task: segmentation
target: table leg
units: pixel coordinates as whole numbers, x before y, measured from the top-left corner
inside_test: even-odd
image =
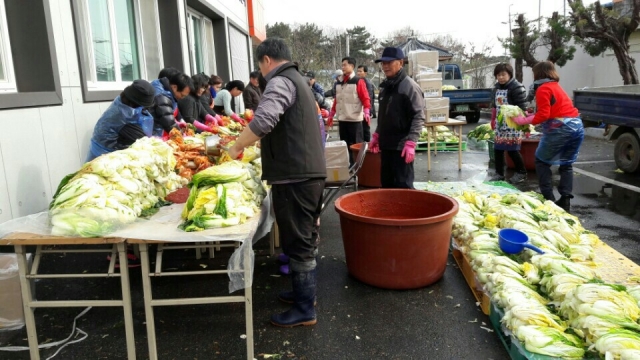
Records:
[[[24,315],[27,332],[30,355],[30,360],[39,360],[40,358],[34,312],[35,310],[31,306],[33,300],[33,296],[31,291],[30,280],[27,279],[28,265],[26,254],[26,247],[22,245],[16,245],[14,246],[17,258],[22,297]]]
[[[127,247],[125,243],[118,243],[117,247],[119,255],[120,267],[120,274],[122,290],[122,296],[125,328],[128,359],[131,360],[136,360],[135,349],[135,342],[133,325],[132,308],[130,289],[129,276],[128,270]]]
[[[462,165],[462,125],[458,126],[458,141],[459,139],[458,146],[458,157],[459,171],[461,171]]]
[[[253,251],[251,242],[250,244],[245,244],[244,267],[244,275],[245,287],[244,291],[245,295],[245,311],[246,323],[247,359],[254,359],[254,345],[253,322],[252,299],[252,271],[250,270],[252,265],[251,256]],[[250,239],[246,241],[252,241]]]
[[[150,276],[150,269],[148,249],[148,244],[139,244],[141,256],[141,266],[145,311],[147,332],[149,355],[149,360],[158,360],[157,352],[153,308],[151,304],[152,298],[152,292]]]
[[[428,127],[427,130],[427,148],[428,172],[430,172],[431,168],[431,161],[430,154],[431,156],[430,143],[430,132]],[[432,128],[433,130],[433,127]]]

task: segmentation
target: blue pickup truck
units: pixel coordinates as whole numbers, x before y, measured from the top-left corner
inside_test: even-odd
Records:
[[[468,123],[477,123],[480,118],[480,113],[481,109],[490,107],[492,92],[492,88],[482,89],[462,89],[462,75],[459,66],[455,64],[440,64],[439,69],[443,76],[443,85],[450,85],[456,88],[451,90],[443,90],[443,97],[450,98],[450,117],[454,118],[459,115],[465,116]]]
[[[585,126],[596,126],[603,123],[609,126],[608,139],[616,140],[614,156],[618,168],[628,173],[640,171],[640,85],[623,85],[625,86],[606,87],[574,90],[574,105],[578,110]]]

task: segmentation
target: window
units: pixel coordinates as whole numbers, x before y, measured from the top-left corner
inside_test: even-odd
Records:
[[[190,9],[188,13],[189,49],[191,61],[191,68],[193,73],[204,73],[210,75],[216,73],[215,62],[213,32],[213,26],[211,20],[204,16]]]
[[[8,30],[6,13],[4,5],[4,1],[0,1],[0,92],[16,92],[16,85],[14,75],[12,58]]]
[[[90,88],[105,89],[121,89],[133,80],[141,78],[141,67],[139,53],[138,33],[134,8],[137,4],[135,0],[85,0],[89,33],[88,40],[89,59],[90,68],[87,79]]]
[[[240,80],[246,83],[249,81],[250,66],[249,57],[248,36],[233,26],[229,26],[229,38],[231,58],[232,72],[233,80]]]

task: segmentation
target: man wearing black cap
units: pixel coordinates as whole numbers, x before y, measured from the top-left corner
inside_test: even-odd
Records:
[[[381,151],[381,183],[383,188],[413,188],[414,174],[413,162],[415,157],[416,143],[425,121],[424,108],[424,97],[420,88],[405,72],[403,68],[404,55],[401,49],[390,47],[386,47],[380,59],[375,60],[376,64],[381,62],[386,79],[380,86],[378,116],[378,125],[370,143],[370,147],[373,152]]]
[[[154,105],[155,90],[147,81],[139,79],[134,81],[131,85],[127,86],[103,114],[95,125],[87,161],[90,161],[103,154],[126,148],[138,139],[152,134],[154,119],[146,109]]]

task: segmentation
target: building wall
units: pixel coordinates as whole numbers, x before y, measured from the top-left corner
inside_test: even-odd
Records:
[[[110,101],[86,102],[83,93],[78,52],[71,0],[49,0],[48,5],[51,17],[51,26],[56,51],[55,60],[59,77],[62,105],[53,106],[25,107],[0,110],[0,164],[0,223],[15,218],[46,210],[59,183],[63,177],[80,169],[87,155],[94,126],[100,116],[110,105]],[[228,19],[248,35],[247,11],[246,4],[240,0],[200,0],[224,17],[224,23]],[[180,12],[181,50],[186,72],[190,72],[185,23],[186,9],[184,0],[175,0]],[[148,80],[152,80],[157,75],[149,73],[163,66],[162,41],[157,42],[157,63],[146,66]],[[216,56],[227,53],[227,57],[218,59],[217,65],[231,68],[229,51],[216,51]],[[229,47],[228,36],[226,41],[216,41],[216,47]],[[156,0],[166,2],[173,0]]]

